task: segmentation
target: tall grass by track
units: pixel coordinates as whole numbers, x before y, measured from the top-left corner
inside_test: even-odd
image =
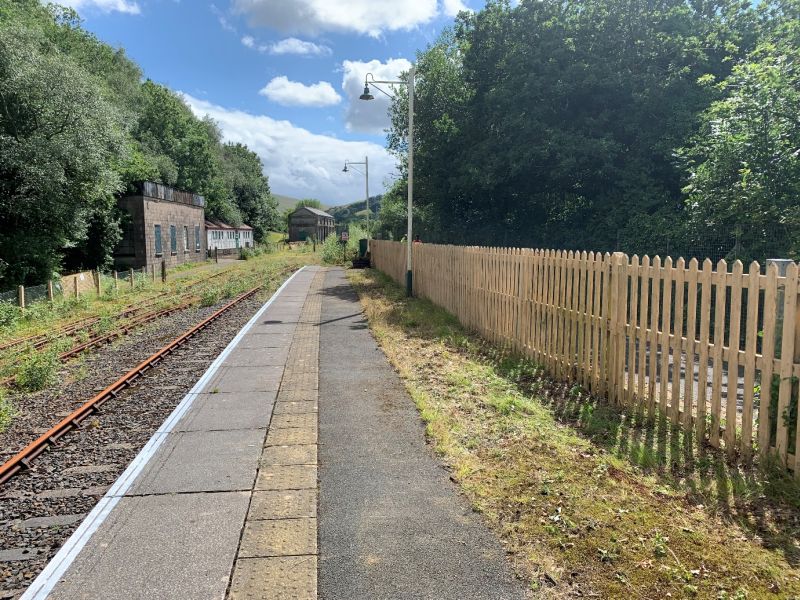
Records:
[[[796,598],[800,592],[800,488],[791,477],[767,464],[762,470],[747,470],[726,464],[723,456],[705,448],[695,448],[664,420],[650,423],[638,416],[621,413],[600,399],[591,398],[583,389],[552,383],[538,366],[525,359],[503,351],[464,331],[453,316],[424,300],[404,298],[403,290],[377,271],[351,272],[374,334],[403,379],[423,418],[430,440],[473,505],[500,535],[516,568],[543,597],[655,598]]]

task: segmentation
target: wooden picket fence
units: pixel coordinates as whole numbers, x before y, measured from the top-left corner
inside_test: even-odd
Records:
[[[413,251],[414,294],[428,299],[457,316],[463,325],[489,340],[523,353],[546,368],[553,377],[579,384],[619,405],[642,407],[653,417],[658,411],[711,445],[748,459],[755,448],[774,451],[791,469],[800,450],[800,423],[797,418],[797,383],[800,372],[800,319],[798,313],[798,265],[792,262],[781,277],[773,264],[764,273],[755,261],[745,270],[740,260],[732,264],[690,261],[609,254],[523,249],[468,247],[416,244]],[[405,279],[405,244],[371,240],[372,264],[402,284]]]

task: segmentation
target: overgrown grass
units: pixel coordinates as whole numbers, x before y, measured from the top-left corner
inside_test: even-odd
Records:
[[[402,289],[377,272],[368,270],[351,273],[375,336],[403,378],[426,423],[428,435],[477,511],[481,511],[503,540],[516,567],[544,597],[657,598],[800,598],[798,486],[794,480],[770,466],[750,471],[728,465],[719,454],[695,447],[663,418],[651,424],[640,415],[622,413],[578,387],[555,384],[532,362],[498,349],[464,331],[450,314],[421,299],[405,299]]]
[[[20,389],[28,392],[41,390],[55,382],[58,369],[60,365],[58,358],[58,349],[54,348],[43,351],[32,352],[23,358],[16,372],[16,384]]]
[[[4,390],[0,388],[0,433],[6,430],[11,423],[13,419],[17,414],[16,409]]]

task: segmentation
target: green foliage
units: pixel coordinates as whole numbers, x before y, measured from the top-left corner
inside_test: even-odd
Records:
[[[322,205],[320,201],[316,199],[312,199],[307,199],[298,200],[294,208],[295,210],[299,208],[305,207],[309,207],[318,209],[322,209]]]
[[[0,433],[6,430],[17,413],[16,409],[7,395],[4,389],[0,388]]]
[[[244,220],[254,227],[256,241],[270,228],[279,226],[277,210],[259,157],[242,145],[222,144],[219,128],[210,118],[198,118],[180,96],[163,86],[142,79],[141,69],[120,50],[111,47],[83,29],[75,11],[52,5],[44,6],[36,0],[0,0],[0,223],[0,289],[21,283],[31,285],[45,282],[51,273],[60,269],[65,248],[71,267],[107,267],[120,236],[120,215],[116,207],[115,194],[132,191],[138,181],[151,180],[205,195],[207,215],[237,225]]]
[[[651,250],[652,237],[664,238],[664,223],[677,240],[682,238],[684,166],[673,155],[696,130],[698,117],[722,92],[703,83],[702,77],[726,78],[735,64],[753,50],[761,31],[758,12],[747,3],[725,0],[713,4],[666,0],[653,3],[622,0],[523,1],[513,8],[507,1],[490,1],[482,11],[460,14],[453,28],[418,56],[415,121],[415,220],[423,239],[445,242],[569,248]],[[403,176],[406,170],[407,96],[402,90],[393,103],[389,148],[400,157]],[[383,232],[401,235],[403,181],[384,202],[381,217]]]
[[[217,287],[212,287],[208,289],[202,291],[200,305],[203,307],[207,307],[212,306],[218,303],[222,296],[222,290]]]
[[[366,230],[357,224],[351,224],[349,227],[349,238],[347,244],[342,244],[339,237],[335,234],[329,235],[322,244],[322,248],[321,252],[322,262],[326,264],[332,264],[343,265],[351,261],[357,256],[359,249],[358,240],[366,238]]]
[[[59,365],[58,352],[54,349],[38,352],[34,351],[24,358],[18,368],[16,376],[16,382],[17,386],[26,391],[38,391],[54,383]]]
[[[682,152],[688,164],[689,182],[685,189],[688,194],[688,210],[695,228],[702,232],[721,228],[737,230],[739,241],[735,258],[751,259],[763,256],[773,247],[775,235],[786,237],[791,243],[783,251],[795,258],[800,257],[800,217],[797,212],[800,195],[800,130],[796,117],[800,110],[800,48],[782,48],[765,43],[745,61],[735,66],[731,75],[715,87],[726,97],[713,103],[702,115],[701,129]]]
[[[9,302],[0,302],[0,328],[11,328],[15,326],[19,319],[21,314],[19,307]]]

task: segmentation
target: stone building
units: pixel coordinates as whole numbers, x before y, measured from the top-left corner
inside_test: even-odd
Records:
[[[321,210],[310,207],[300,207],[289,215],[289,222],[288,226],[290,242],[305,241],[313,236],[316,240],[321,242],[325,240],[330,234],[335,233],[335,221],[333,216]]]
[[[138,186],[137,193],[118,199],[118,206],[126,213],[122,223],[123,236],[114,253],[115,267],[119,270],[156,266],[164,262],[169,266],[205,260],[207,250],[205,226],[204,198],[196,194],[179,191],[167,186],[150,182],[144,182]]]

